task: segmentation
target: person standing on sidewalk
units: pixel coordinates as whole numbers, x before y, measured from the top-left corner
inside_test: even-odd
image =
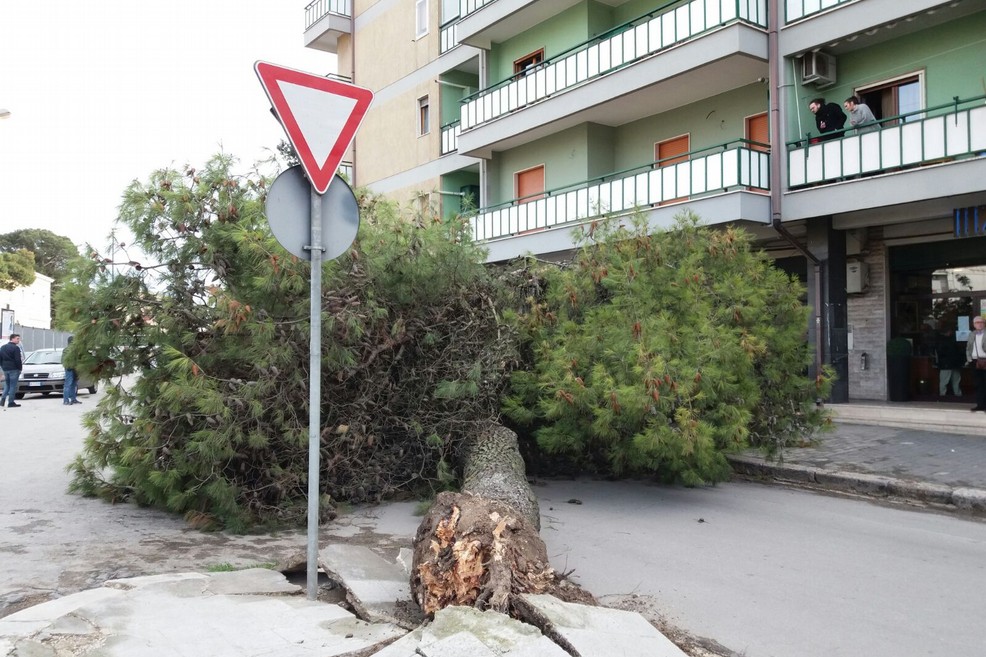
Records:
[[[77,399],[78,378],[76,367],[76,360],[72,343],[74,337],[69,337],[65,348],[62,352],[62,364],[65,370],[65,377],[63,391],[63,404],[68,405],[83,403]]]
[[[15,400],[22,367],[22,354],[20,344],[20,334],[11,333],[8,343],[0,347],[0,367],[3,371],[4,377],[4,388],[3,393],[0,397],[0,406],[11,408],[21,407]]]
[[[966,351],[967,361],[972,364],[976,393],[976,405],[970,411],[986,411],[986,322],[982,316],[975,316],[973,320],[974,329],[968,340]]]

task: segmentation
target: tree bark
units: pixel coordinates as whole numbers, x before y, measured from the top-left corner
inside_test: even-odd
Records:
[[[444,607],[462,605],[506,613],[511,612],[513,596],[523,593],[549,593],[564,600],[595,604],[592,596],[551,569],[544,542],[539,537],[540,519],[537,500],[527,480],[515,433],[499,425],[491,425],[488,429],[468,440],[463,451],[463,488],[461,493],[440,493],[419,526],[415,539],[410,586],[414,598],[429,617]]]

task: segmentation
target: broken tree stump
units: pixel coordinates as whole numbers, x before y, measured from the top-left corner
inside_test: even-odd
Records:
[[[416,532],[410,584],[412,596],[428,617],[447,606],[467,606],[509,614],[514,596],[525,593],[549,593],[563,600],[594,604],[592,596],[551,569],[544,543],[539,535],[540,518],[536,498],[527,480],[515,433],[500,425],[491,425],[488,429],[467,441],[463,453],[463,489],[461,493],[440,493]]]

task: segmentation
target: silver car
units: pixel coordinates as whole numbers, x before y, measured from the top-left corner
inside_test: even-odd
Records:
[[[65,370],[61,363],[63,349],[59,348],[38,349],[28,354],[24,360],[16,396],[17,400],[23,398],[25,394],[39,393],[47,397],[53,393],[62,394],[65,380]],[[96,394],[98,385],[86,375],[79,372],[77,380],[77,390],[88,389],[90,394]]]

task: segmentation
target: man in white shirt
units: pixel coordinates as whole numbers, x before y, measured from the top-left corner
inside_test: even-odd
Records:
[[[986,411],[986,322],[982,316],[977,316],[972,319],[974,329],[969,338],[966,349],[967,361],[973,365],[973,375],[976,391],[976,405],[970,411]]]

